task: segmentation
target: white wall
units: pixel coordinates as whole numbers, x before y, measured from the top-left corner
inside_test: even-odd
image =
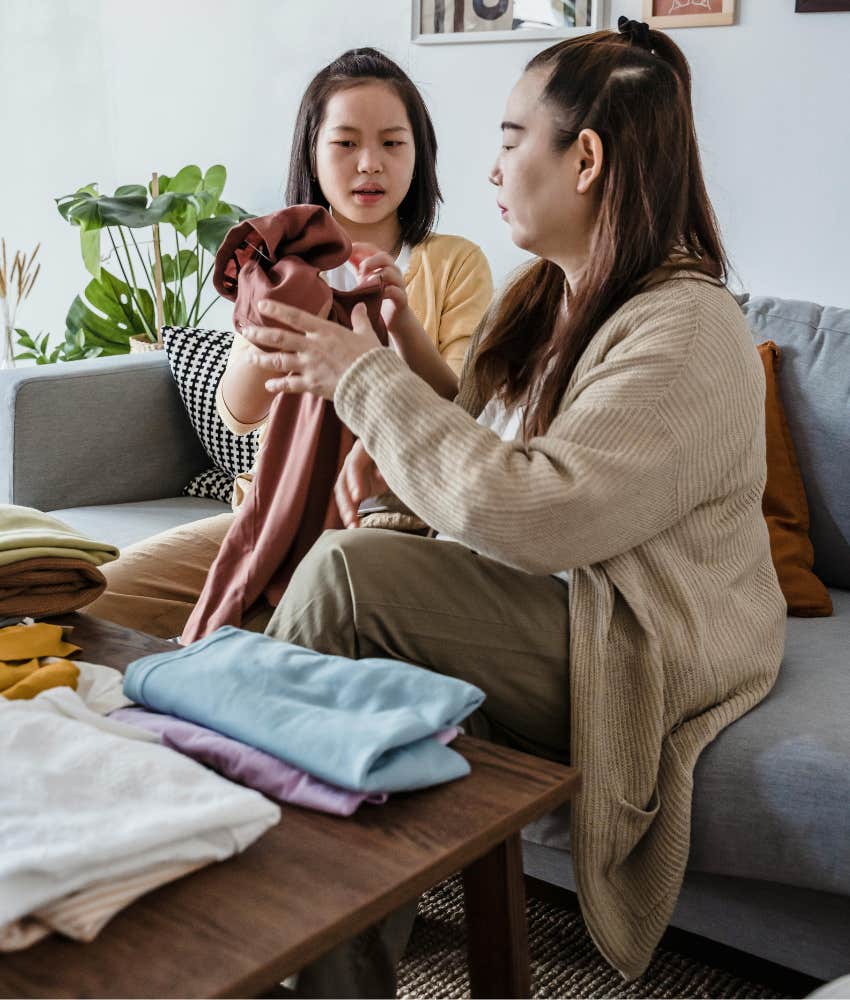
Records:
[[[410,0],[164,0],[0,0],[0,232],[14,248],[43,242],[43,272],[35,294],[19,313],[19,326],[62,334],[67,306],[87,280],[79,257],[77,233],[58,216],[52,199],[96,179],[106,192],[123,183],[144,183],[152,168],[168,174],[188,162],[226,164],[230,174],[225,196],[261,214],[280,206],[292,127],[300,93],[315,71],[345,48],[366,44],[377,46],[402,63],[423,90],[434,117],[440,143],[440,175],[445,197],[440,229],[466,235],[484,246],[498,279],[524,257],[509,242],[485,177],[499,142],[498,127],[507,90],[540,43],[520,42],[425,46],[410,44]],[[680,29],[673,34],[693,65],[697,122],[709,186],[741,285],[748,290],[850,306],[850,14],[795,15],[794,0],[739,0],[739,23],[732,28]],[[610,0],[604,21],[612,25],[620,13],[640,16],[641,0]],[[227,326],[228,306],[208,318]]]

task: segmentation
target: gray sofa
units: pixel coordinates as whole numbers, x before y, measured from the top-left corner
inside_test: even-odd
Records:
[[[825,980],[850,972],[850,312],[764,297],[743,305],[757,342],[772,338],[784,352],[780,384],[808,495],[817,572],[831,588],[835,616],[824,619],[789,619],[786,651],[777,685],[764,702],[721,734],[702,756],[696,768],[692,844],[687,877],[672,925]],[[163,354],[148,354],[0,372],[0,476],[0,500],[45,509],[94,537],[122,546],[168,527],[228,509],[219,502],[179,496],[188,479],[210,465],[185,414]],[[573,888],[566,815],[554,813],[526,830],[525,864],[528,874],[566,888]]]

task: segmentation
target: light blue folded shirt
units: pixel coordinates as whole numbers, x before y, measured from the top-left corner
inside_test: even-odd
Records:
[[[390,792],[418,789],[469,774],[469,765],[459,753],[433,739],[435,733],[459,723],[483,703],[484,693],[472,684],[400,661],[378,658],[352,659],[320,653],[226,625],[189,646],[142,658],[129,665],[124,678],[124,694],[135,702],[215,730],[275,756],[323,780],[355,791]]]

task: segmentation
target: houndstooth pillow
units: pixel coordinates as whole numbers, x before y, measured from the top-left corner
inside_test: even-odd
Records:
[[[183,490],[184,495],[211,498],[230,504],[234,477],[254,466],[259,444],[260,429],[239,437],[229,430],[217,413],[215,400],[218,384],[223,374],[233,338],[233,332],[164,326],[163,341],[174,379],[193,426],[215,467],[194,477]]]

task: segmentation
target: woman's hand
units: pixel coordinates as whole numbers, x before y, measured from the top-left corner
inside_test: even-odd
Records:
[[[358,506],[367,497],[387,492],[389,488],[374,461],[367,453],[359,438],[345,459],[334,488],[334,496],[341,516],[346,528],[355,528],[359,526]]]
[[[361,356],[381,344],[369,321],[366,306],[362,303],[356,304],[351,315],[353,330],[299,309],[269,300],[262,300],[258,306],[260,313],[281,326],[270,327],[246,327],[240,332],[255,347],[250,361],[268,373],[265,386],[269,392],[309,393],[332,400],[338,383],[346,370]]]
[[[350,263],[357,264],[358,279],[363,283],[369,280],[381,279],[383,283],[383,301],[381,313],[388,330],[391,334],[403,336],[410,327],[411,323],[419,325],[415,315],[408,303],[403,275],[394,258],[389,253],[380,250],[372,244],[361,242],[353,242]]]

